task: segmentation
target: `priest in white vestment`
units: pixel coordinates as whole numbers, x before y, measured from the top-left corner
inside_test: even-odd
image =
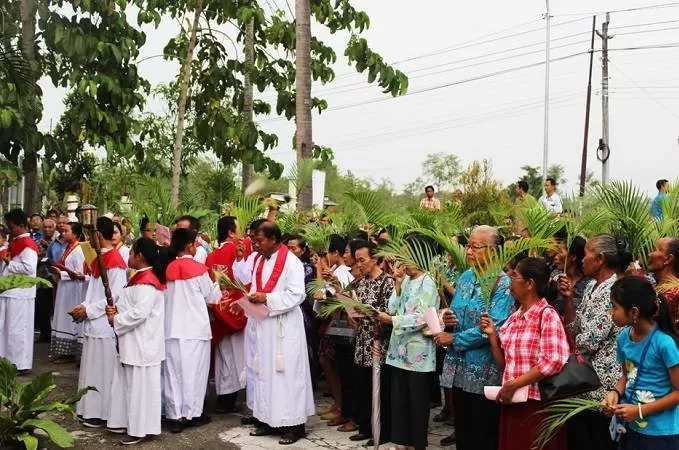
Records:
[[[90,428],[100,428],[106,425],[110,410],[111,390],[114,368],[118,364],[115,334],[105,314],[107,303],[105,292],[96,258],[92,263],[90,280],[88,284],[84,302],[72,311],[74,319],[84,321],[84,335],[82,356],[78,384],[78,389],[93,385],[98,391],[89,391],[77,404],[76,411],[83,421],[83,425]],[[113,301],[117,300],[127,282],[127,264],[122,258],[117,250],[112,247],[113,221],[105,216],[97,219],[97,231],[101,249],[101,255],[108,277],[109,285]]]
[[[273,434],[278,430],[283,433],[280,444],[289,445],[304,437],[306,419],[314,414],[314,403],[303,316],[300,306],[305,299],[304,269],[300,260],[281,243],[281,230],[273,223],[263,223],[256,233],[257,248],[261,256],[255,259],[253,279],[249,298],[252,303],[266,305],[269,311],[268,316],[261,320],[249,319],[246,328],[245,342],[247,381],[247,402],[255,418],[260,422],[251,435],[258,436]]]
[[[0,356],[5,357],[11,361],[20,372],[27,372],[32,368],[33,354],[35,301],[36,286],[31,287],[12,289],[0,293]],[[5,220],[12,240],[4,260],[5,264],[1,275],[19,275],[36,276],[38,260],[38,247],[30,237],[27,218],[23,210],[12,210],[5,214]]]
[[[75,359],[78,339],[82,334],[83,324],[75,322],[69,314],[75,306],[83,302],[86,288],[85,277],[85,255],[80,245],[78,237],[82,234],[82,226],[77,222],[64,224],[61,230],[60,239],[67,244],[58,262],[53,263],[50,269],[58,281],[58,285],[56,291],[54,312],[52,320],[52,332],[50,348],[50,356],[55,364],[70,362]]]
[[[120,364],[117,365],[113,378],[111,409],[107,424],[108,429],[127,434],[120,443],[127,445],[138,444],[150,436],[161,434],[161,363],[165,359],[164,300],[163,292],[165,288],[161,280],[165,279],[164,268],[158,267],[156,263],[159,251],[153,240],[141,237],[134,245],[129,262],[130,267],[137,270],[114,307],[107,307],[107,314],[118,338]]]

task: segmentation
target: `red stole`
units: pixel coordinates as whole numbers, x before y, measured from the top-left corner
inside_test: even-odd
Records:
[[[67,248],[64,251],[61,258],[60,259],[60,264],[64,266],[67,258],[79,245],[80,244],[76,238],[69,243]]]
[[[165,286],[161,283],[151,269],[141,270],[136,272],[128,282],[126,287],[138,285],[150,285],[161,291],[165,290]]]
[[[196,261],[189,257],[180,257],[171,262],[166,269],[166,278],[168,282],[171,281],[186,280],[200,276],[207,272],[207,266]]]
[[[283,272],[288,251],[288,249],[285,245],[281,245],[278,250],[274,267],[270,277],[265,286],[262,285],[262,274],[265,258],[259,258],[255,264],[257,264],[255,274],[257,285],[257,292],[270,293],[276,286]]]
[[[102,252],[101,255],[104,265],[104,269],[109,270],[118,268],[121,269],[127,269],[127,265],[124,261],[118,250],[112,248],[106,252]],[[93,277],[98,279],[100,276],[100,268],[98,263],[96,259],[92,261],[92,266],[90,270]]]
[[[13,258],[19,255],[24,249],[29,248],[39,254],[39,251],[37,245],[28,235],[23,235],[25,236],[20,236],[12,240],[9,245],[8,250],[11,257]]]
[[[223,291],[223,296],[222,300],[229,300],[221,304],[212,306],[212,311],[216,320],[211,322],[212,338],[212,345],[215,346],[220,342],[223,337],[233,334],[245,328],[247,320],[244,314],[233,314],[230,310],[230,303],[234,302],[242,297],[242,293],[234,289]],[[229,278],[233,279],[233,265],[237,256],[237,252],[236,245],[232,242],[228,241],[223,243],[220,247],[208,255],[205,264],[211,272],[216,269],[223,267]]]

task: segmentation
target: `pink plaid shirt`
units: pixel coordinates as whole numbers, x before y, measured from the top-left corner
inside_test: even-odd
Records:
[[[532,367],[537,367],[543,375],[550,376],[559,373],[569,358],[570,349],[562,322],[557,312],[549,306],[546,300],[542,299],[527,311],[520,309],[510,316],[500,330],[499,337],[504,350],[505,364],[503,379],[503,384],[517,378],[530,371]],[[528,399],[540,400],[540,395],[537,383],[529,387]]]

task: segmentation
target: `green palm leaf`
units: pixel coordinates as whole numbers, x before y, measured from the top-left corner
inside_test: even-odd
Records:
[[[316,253],[320,255],[327,253],[331,235],[336,233],[336,231],[333,227],[323,224],[313,222],[306,225],[303,229],[302,233],[309,247]]]
[[[237,232],[239,236],[245,235],[247,228],[251,222],[257,219],[265,213],[266,207],[263,201],[259,198],[250,196],[240,195],[234,203],[231,213],[237,219]]]
[[[355,192],[348,192],[344,195],[353,203],[349,207],[351,211],[355,213],[358,221],[363,225],[371,224],[380,227],[396,224],[402,220],[400,216],[389,212],[388,205],[384,200],[379,198],[375,192],[369,191],[359,191]]]
[[[545,447],[558,431],[568,420],[580,413],[589,410],[600,411],[604,406],[598,401],[576,398],[566,398],[568,399],[559,400],[548,403],[546,407],[538,414],[545,416],[538,426],[536,432],[537,437],[533,445],[532,450],[540,450]]]
[[[529,232],[531,237],[538,238],[548,238],[552,237],[565,226],[564,221],[558,216],[547,211],[544,207],[538,205],[527,207],[522,209],[521,214],[526,227]]]

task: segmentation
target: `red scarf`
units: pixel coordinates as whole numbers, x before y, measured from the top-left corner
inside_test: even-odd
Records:
[[[192,258],[184,257],[180,257],[171,262],[168,266],[166,272],[166,278],[168,282],[171,281],[186,280],[200,276],[207,272],[207,266],[196,261]]]
[[[60,265],[65,265],[67,257],[78,247],[80,243],[79,243],[77,239],[73,239],[68,245],[68,246],[64,251],[60,260]]]
[[[126,287],[134,286],[139,285],[150,285],[161,291],[165,290],[165,286],[161,283],[151,269],[147,269],[136,272],[129,281]]]
[[[118,269],[128,269],[127,265],[124,261],[117,249],[112,248],[106,252],[102,252],[101,255],[104,265],[105,270]],[[93,277],[98,279],[100,276],[100,268],[96,258],[92,263],[92,266],[90,270]]]
[[[269,293],[275,288],[283,272],[288,251],[288,249],[285,245],[281,245],[278,250],[278,252],[273,270],[265,286],[262,286],[262,272],[265,258],[259,258],[255,275],[257,284],[258,292]]]
[[[9,253],[12,258],[16,257],[24,251],[27,247],[39,254],[39,251],[37,245],[29,236],[19,236],[11,241],[8,248]]]

